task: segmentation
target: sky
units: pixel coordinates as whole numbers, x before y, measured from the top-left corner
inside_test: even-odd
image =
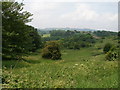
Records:
[[[67,0],[24,0],[23,3],[25,4],[24,9],[25,10],[26,10],[33,14],[32,18],[33,18],[32,22],[28,23],[28,24],[33,26],[37,28],[67,28],[65,27],[74,28],[86,28],[103,30],[112,31],[118,31],[118,0],[88,0]],[[23,0],[16,0],[20,2]]]

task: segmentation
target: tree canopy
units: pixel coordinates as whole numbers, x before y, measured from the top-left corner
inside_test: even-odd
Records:
[[[31,17],[33,15],[29,12],[25,11],[23,11],[23,5],[24,5],[23,3],[13,2],[3,2],[2,5],[2,38],[3,36],[2,45],[2,52],[3,58],[16,58],[20,57],[24,54],[28,52],[32,47],[33,49],[33,40],[35,43],[35,36],[33,39],[33,36],[30,36],[30,33],[37,33],[32,26],[29,26],[25,24],[29,22],[33,19],[29,17]],[[37,44],[36,47],[38,47]]]

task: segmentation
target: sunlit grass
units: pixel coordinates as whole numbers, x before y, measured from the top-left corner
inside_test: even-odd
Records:
[[[118,86],[118,62],[116,61],[107,61],[105,60],[105,56],[102,52],[102,49],[97,49],[99,46],[99,42],[98,44],[97,42],[96,47],[84,48],[79,49],[81,50],[69,50],[67,49],[61,50],[62,54],[62,59],[60,60],[53,60],[43,59],[41,56],[41,55],[40,51],[34,54],[34,53],[28,56],[29,57],[24,57],[25,60],[21,61],[12,60],[10,61],[3,61],[3,75],[5,80],[3,84],[4,87],[19,88],[117,88]]]
[[[43,37],[50,37],[50,34],[43,34],[42,38]]]

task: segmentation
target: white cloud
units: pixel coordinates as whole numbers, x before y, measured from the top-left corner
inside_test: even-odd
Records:
[[[31,2],[33,3],[28,2],[30,3],[26,2],[25,5],[25,9],[32,12],[39,12],[40,11],[41,12],[42,11],[55,9],[57,7],[57,3],[49,3],[41,2],[37,3],[39,2]],[[29,5],[29,6],[28,7],[28,5]]]
[[[61,15],[61,19],[63,19],[65,21],[70,21],[74,23],[76,23],[77,26],[79,22],[79,26],[83,26],[85,29],[85,26],[89,28],[94,28],[98,29],[96,28],[102,29],[106,29],[110,30],[112,29],[117,31],[118,29],[117,30],[118,17],[117,13],[112,13],[108,12],[110,13],[106,12],[102,13],[98,13],[91,8],[92,7],[87,4],[78,4],[80,5],[76,5],[76,10],[75,10],[72,12]]]
[[[85,4],[81,4],[79,5],[75,5],[77,6],[75,11],[74,11],[70,13],[64,14],[60,17],[66,19],[78,20],[91,21],[100,21],[98,20],[104,21],[102,20],[106,21],[105,20],[113,21],[117,20],[117,16],[119,16],[117,14],[107,13],[100,13],[102,14],[95,12],[97,11],[92,10],[92,9],[89,5]]]
[[[60,4],[59,6],[59,3],[55,3],[49,2],[50,3],[46,2],[48,3],[42,2],[35,2],[29,3],[31,2],[25,2],[24,10],[28,11],[33,14],[32,18],[33,18],[32,22],[29,23],[29,24],[39,28],[49,26],[48,24],[50,24],[53,18],[54,19],[56,17],[52,17],[54,16],[54,11],[59,8]]]
[[[75,5],[77,6],[75,11],[71,12],[72,13],[65,14],[60,17],[65,18],[69,18],[67,19],[71,18],[73,20],[93,20],[98,17],[98,14],[92,10],[91,10],[89,6],[85,4],[78,4],[80,5]]]

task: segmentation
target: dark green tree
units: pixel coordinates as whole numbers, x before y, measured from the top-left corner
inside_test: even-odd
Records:
[[[2,5],[2,39],[3,37],[2,42],[2,54],[3,58],[19,58],[24,54],[28,52],[31,47],[32,49],[32,37],[28,34],[31,32],[28,28],[26,24],[27,23],[31,21],[32,19],[28,17],[32,16],[32,14],[26,11],[23,11],[23,3],[13,2],[3,2]]]
[[[29,50],[33,52],[42,47],[41,37],[38,33],[37,29],[35,29],[35,28],[31,26],[27,26],[30,31],[30,35],[32,39],[32,48]]]

